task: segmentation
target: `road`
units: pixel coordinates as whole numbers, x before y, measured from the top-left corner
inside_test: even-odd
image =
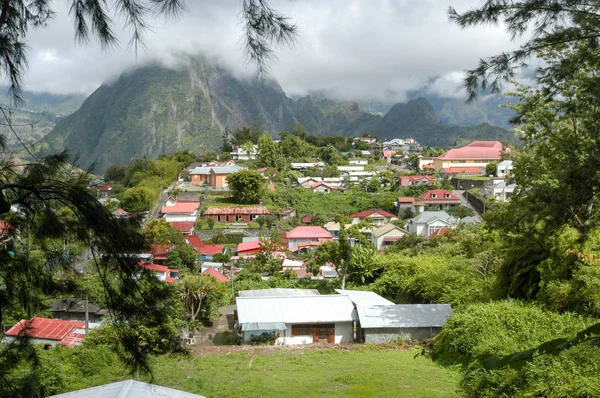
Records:
[[[454,194],[461,200],[462,206],[466,207],[470,209],[475,213],[475,217],[480,221],[481,221],[481,217],[477,210],[473,207],[463,195],[465,191],[463,190],[453,190],[452,193]]]

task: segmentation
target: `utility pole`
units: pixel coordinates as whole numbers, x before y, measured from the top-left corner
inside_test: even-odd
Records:
[[[88,301],[88,296],[86,293],[85,300],[85,333],[86,337],[89,331],[89,320]]]

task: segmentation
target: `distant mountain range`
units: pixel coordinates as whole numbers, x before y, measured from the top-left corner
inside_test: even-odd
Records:
[[[48,153],[67,149],[78,156],[83,167],[95,163],[97,171],[101,171],[111,164],[128,162],[137,157],[155,158],[161,154],[186,149],[199,153],[218,150],[223,142],[225,130],[233,131],[246,124],[256,123],[276,137],[280,131],[291,129],[294,124],[301,124],[311,134],[356,136],[365,133],[375,134],[382,139],[411,137],[428,146],[450,147],[475,139],[513,140],[513,132],[487,123],[465,126],[450,126],[438,117],[439,112],[426,98],[418,98],[405,103],[395,104],[383,115],[370,106],[349,101],[338,101],[310,96],[293,99],[287,96],[277,82],[238,79],[230,72],[203,56],[186,56],[178,69],[150,65],[124,73],[115,81],[104,84],[88,97],[76,111],[66,117],[57,119],[56,127],[40,141]],[[452,106],[437,100],[442,115],[452,115]],[[482,120],[489,121],[494,118],[460,116],[454,119],[473,122]],[[75,103],[74,98],[61,103]]]
[[[76,94],[60,95],[41,92],[23,91],[23,102],[15,104],[13,98],[8,95],[8,87],[4,87],[0,86],[0,104],[5,110],[6,114],[19,138],[24,142],[34,142],[40,140],[51,131],[60,119],[75,112],[85,100],[87,96],[83,94]],[[0,134],[6,135],[9,148],[15,150],[19,150],[18,140],[8,126],[4,114],[0,114],[0,122],[3,125],[0,129]]]

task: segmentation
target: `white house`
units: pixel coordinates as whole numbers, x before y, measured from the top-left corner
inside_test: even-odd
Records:
[[[316,193],[329,193],[335,190],[340,190],[341,188],[341,184],[334,185],[323,182],[317,182],[311,186],[312,191]]]
[[[294,170],[303,170],[310,169],[316,167],[324,167],[324,163],[323,162],[320,162],[316,163],[291,163],[290,167]]]
[[[513,161],[511,160],[506,160],[499,162],[496,166],[496,177],[499,177],[504,178],[508,176],[513,169]]]
[[[381,209],[370,209],[349,215],[352,220],[352,224],[357,224],[363,221],[365,221],[375,226],[380,226],[399,219],[396,215]]]
[[[360,172],[364,171],[364,166],[337,166],[338,170],[343,174],[347,174],[350,172]]]
[[[408,232],[395,225],[391,223],[389,223],[379,227],[372,232],[372,241],[375,246],[378,250],[383,250],[392,245],[399,239],[408,234]]]
[[[239,145],[233,145],[231,155],[234,160],[255,160],[258,153],[258,145],[253,145],[253,147],[249,154]]]
[[[272,297],[236,297],[238,320],[238,326],[242,333],[244,342],[251,342],[251,336],[266,333],[275,333],[277,337],[276,344],[282,345],[307,344],[323,342],[339,344],[344,343],[352,343],[354,339],[354,326],[357,319],[357,312],[348,295],[312,295]]]
[[[368,165],[368,161],[367,159],[359,158],[354,158],[349,160],[349,163],[353,165]]]
[[[429,236],[443,228],[455,228],[459,221],[458,219],[449,215],[444,211],[425,211],[415,217],[407,220],[406,226],[409,233],[425,236]]]
[[[297,250],[301,247],[317,246],[325,242],[333,239],[332,235],[320,226],[300,226],[295,228],[287,233],[288,247],[291,251]]]
[[[161,209],[161,213],[163,214],[163,218],[168,222],[184,222],[186,221],[195,222],[198,216],[198,211],[200,204],[199,202],[176,202],[172,200],[168,200],[166,204]]]
[[[484,190],[486,197],[493,197],[499,202],[508,202],[513,194],[518,185],[514,184],[508,184],[503,181],[493,185],[484,188]]]

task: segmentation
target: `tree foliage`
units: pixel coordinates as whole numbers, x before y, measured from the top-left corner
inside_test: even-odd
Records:
[[[247,170],[243,170],[227,176],[227,180],[234,202],[242,204],[252,204],[257,203],[262,196],[264,191],[264,183],[262,175],[256,172]]]
[[[271,136],[267,133],[263,132],[258,142],[258,149],[257,162],[260,167],[276,167],[276,147],[274,142]]]

